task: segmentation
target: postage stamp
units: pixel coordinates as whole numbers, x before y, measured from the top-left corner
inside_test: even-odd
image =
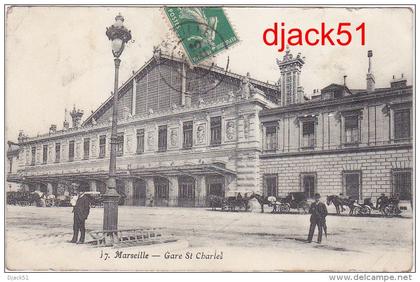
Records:
[[[168,18],[184,48],[192,64],[196,64],[203,61],[238,42],[239,40],[235,33],[233,28],[225,14],[223,8],[203,7],[166,7],[165,12]]]

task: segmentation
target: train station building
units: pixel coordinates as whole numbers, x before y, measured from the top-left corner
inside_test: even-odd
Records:
[[[408,200],[412,198],[413,134],[413,87],[408,85],[404,76],[393,77],[387,87],[377,88],[370,60],[373,53],[368,53],[368,73],[359,75],[366,80],[366,89],[350,89],[345,80],[327,85],[319,91],[315,90],[309,98],[300,84],[300,75],[305,62],[300,54],[294,56],[288,49],[282,58],[277,60],[279,71],[279,83],[271,84],[254,79],[248,74],[239,75],[213,65],[200,65],[192,68],[181,59],[166,55],[156,48],[151,58],[120,87],[118,107],[117,186],[119,194],[124,195],[126,205],[147,206],[206,206],[208,195],[226,196],[253,192],[266,195],[283,196],[290,192],[304,191],[310,199],[317,192],[323,196],[340,193],[360,199],[371,197],[375,198],[381,194],[399,193],[402,200]],[[38,190],[57,195],[68,193],[74,187],[84,190],[105,192],[109,165],[112,101],[111,96],[82,122],[83,112],[74,107],[59,130],[54,123],[45,134],[31,137],[21,133],[7,155],[7,181],[30,191]]]

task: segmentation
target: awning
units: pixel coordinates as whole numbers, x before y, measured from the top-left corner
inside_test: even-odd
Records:
[[[224,176],[235,177],[237,172],[226,168],[223,164],[217,163],[213,163],[211,164],[193,164],[177,166],[146,167],[133,169],[125,169],[117,170],[117,179],[124,179],[134,177],[174,176],[183,175],[197,176],[200,175],[215,175],[213,174]],[[28,175],[22,174],[18,174],[8,175],[7,181],[11,182],[28,183],[44,183],[53,182],[51,183],[74,181],[90,181],[95,180],[105,182],[108,178],[108,171],[84,171],[79,172],[74,172],[55,174],[51,173],[43,174],[32,174]]]
[[[236,172],[232,170],[228,169],[223,166],[219,164],[190,164],[192,165],[172,166],[163,167],[147,168],[139,168],[130,170],[130,175],[141,176],[145,177],[148,176],[153,176],[157,174],[165,176],[174,176],[182,174],[191,175],[202,175],[215,174],[225,176],[236,176]]]

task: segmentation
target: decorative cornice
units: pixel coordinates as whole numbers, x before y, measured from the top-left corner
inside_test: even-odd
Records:
[[[403,143],[401,144],[393,144],[376,146],[358,147],[351,147],[335,149],[320,150],[300,151],[290,152],[268,153],[262,153],[260,156],[261,159],[282,158],[289,157],[308,156],[330,154],[337,154],[352,153],[376,151],[387,150],[410,149],[414,148],[412,143]]]
[[[270,109],[263,110],[260,114],[261,117],[265,117],[273,115],[284,114],[289,113],[300,112],[306,110],[319,110],[323,108],[334,107],[338,106],[343,105],[351,107],[352,104],[357,103],[358,105],[372,100],[377,101],[386,102],[382,99],[387,98],[403,97],[401,95],[408,97],[412,96],[413,92],[413,86],[409,86],[402,89],[390,89],[378,91],[371,93],[367,95],[351,95],[346,97],[335,99],[310,101],[298,104],[294,104]],[[412,105],[412,101],[407,101],[407,103]]]
[[[189,107],[178,107],[174,109],[169,109],[141,115],[130,116],[125,119],[120,119],[118,122],[120,127],[127,126],[135,123],[142,122],[142,123],[155,122],[159,120],[168,120],[168,117],[176,117],[187,114],[194,114],[208,111],[215,108],[220,109],[237,105],[250,104],[269,104],[269,101],[264,97],[260,95],[255,95],[254,97],[247,99],[237,97],[235,101],[230,100],[228,95],[217,99],[205,101],[203,101],[200,106],[198,103],[193,104]],[[75,136],[80,134],[106,130],[112,126],[110,120],[96,123],[95,125],[91,124],[76,128],[70,128],[67,130],[62,130],[52,134],[46,134],[30,138],[19,144],[22,145],[41,142],[47,140],[52,140]]]

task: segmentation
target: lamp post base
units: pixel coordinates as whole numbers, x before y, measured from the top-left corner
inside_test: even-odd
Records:
[[[118,222],[118,203],[120,195],[117,193],[115,189],[108,189],[106,193],[103,195],[104,213],[103,230],[117,230]]]

